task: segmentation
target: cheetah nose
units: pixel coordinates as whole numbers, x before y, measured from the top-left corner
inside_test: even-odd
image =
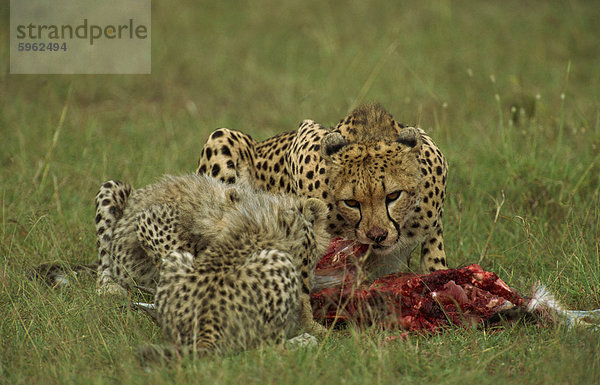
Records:
[[[383,241],[387,238],[388,234],[388,231],[378,227],[373,227],[373,228],[369,230],[366,234],[367,237],[377,243],[379,243]]]

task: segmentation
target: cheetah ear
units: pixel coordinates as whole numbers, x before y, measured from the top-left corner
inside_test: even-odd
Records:
[[[328,209],[325,203],[319,199],[315,198],[308,198],[304,203],[303,207],[302,212],[306,219],[314,223],[318,219],[325,219],[328,213]]]
[[[348,144],[342,135],[338,132],[333,132],[328,134],[322,139],[321,144],[321,157],[328,162],[332,162],[332,155],[338,152],[344,147]]]
[[[411,127],[407,127],[402,129],[401,129],[396,141],[397,142],[407,147],[410,152],[418,152],[421,150],[422,142],[421,135],[417,128]]]
[[[230,203],[234,204],[238,202],[242,199],[242,197],[239,190],[238,189],[234,187],[229,187],[225,192],[225,197],[227,202]]]

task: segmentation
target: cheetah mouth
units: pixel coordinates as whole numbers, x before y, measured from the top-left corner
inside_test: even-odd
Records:
[[[389,246],[379,245],[372,245],[372,249],[373,253],[380,255],[386,255],[394,251],[398,245],[398,242],[394,244]]]

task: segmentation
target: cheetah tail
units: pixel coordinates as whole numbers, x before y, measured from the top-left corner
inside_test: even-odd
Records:
[[[83,265],[73,265],[65,263],[44,263],[32,269],[29,273],[29,278],[43,281],[51,287],[54,288],[67,286],[71,284],[71,279],[77,279],[82,276],[86,276],[97,277],[99,262]]]

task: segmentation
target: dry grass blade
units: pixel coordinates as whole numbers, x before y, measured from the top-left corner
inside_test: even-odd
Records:
[[[490,230],[487,237],[486,241],[479,258],[478,264],[481,264],[487,252],[488,247],[492,236],[494,232],[500,213],[501,209],[505,202],[505,194],[502,190],[502,198],[500,202],[495,199],[496,209],[494,219]]]

